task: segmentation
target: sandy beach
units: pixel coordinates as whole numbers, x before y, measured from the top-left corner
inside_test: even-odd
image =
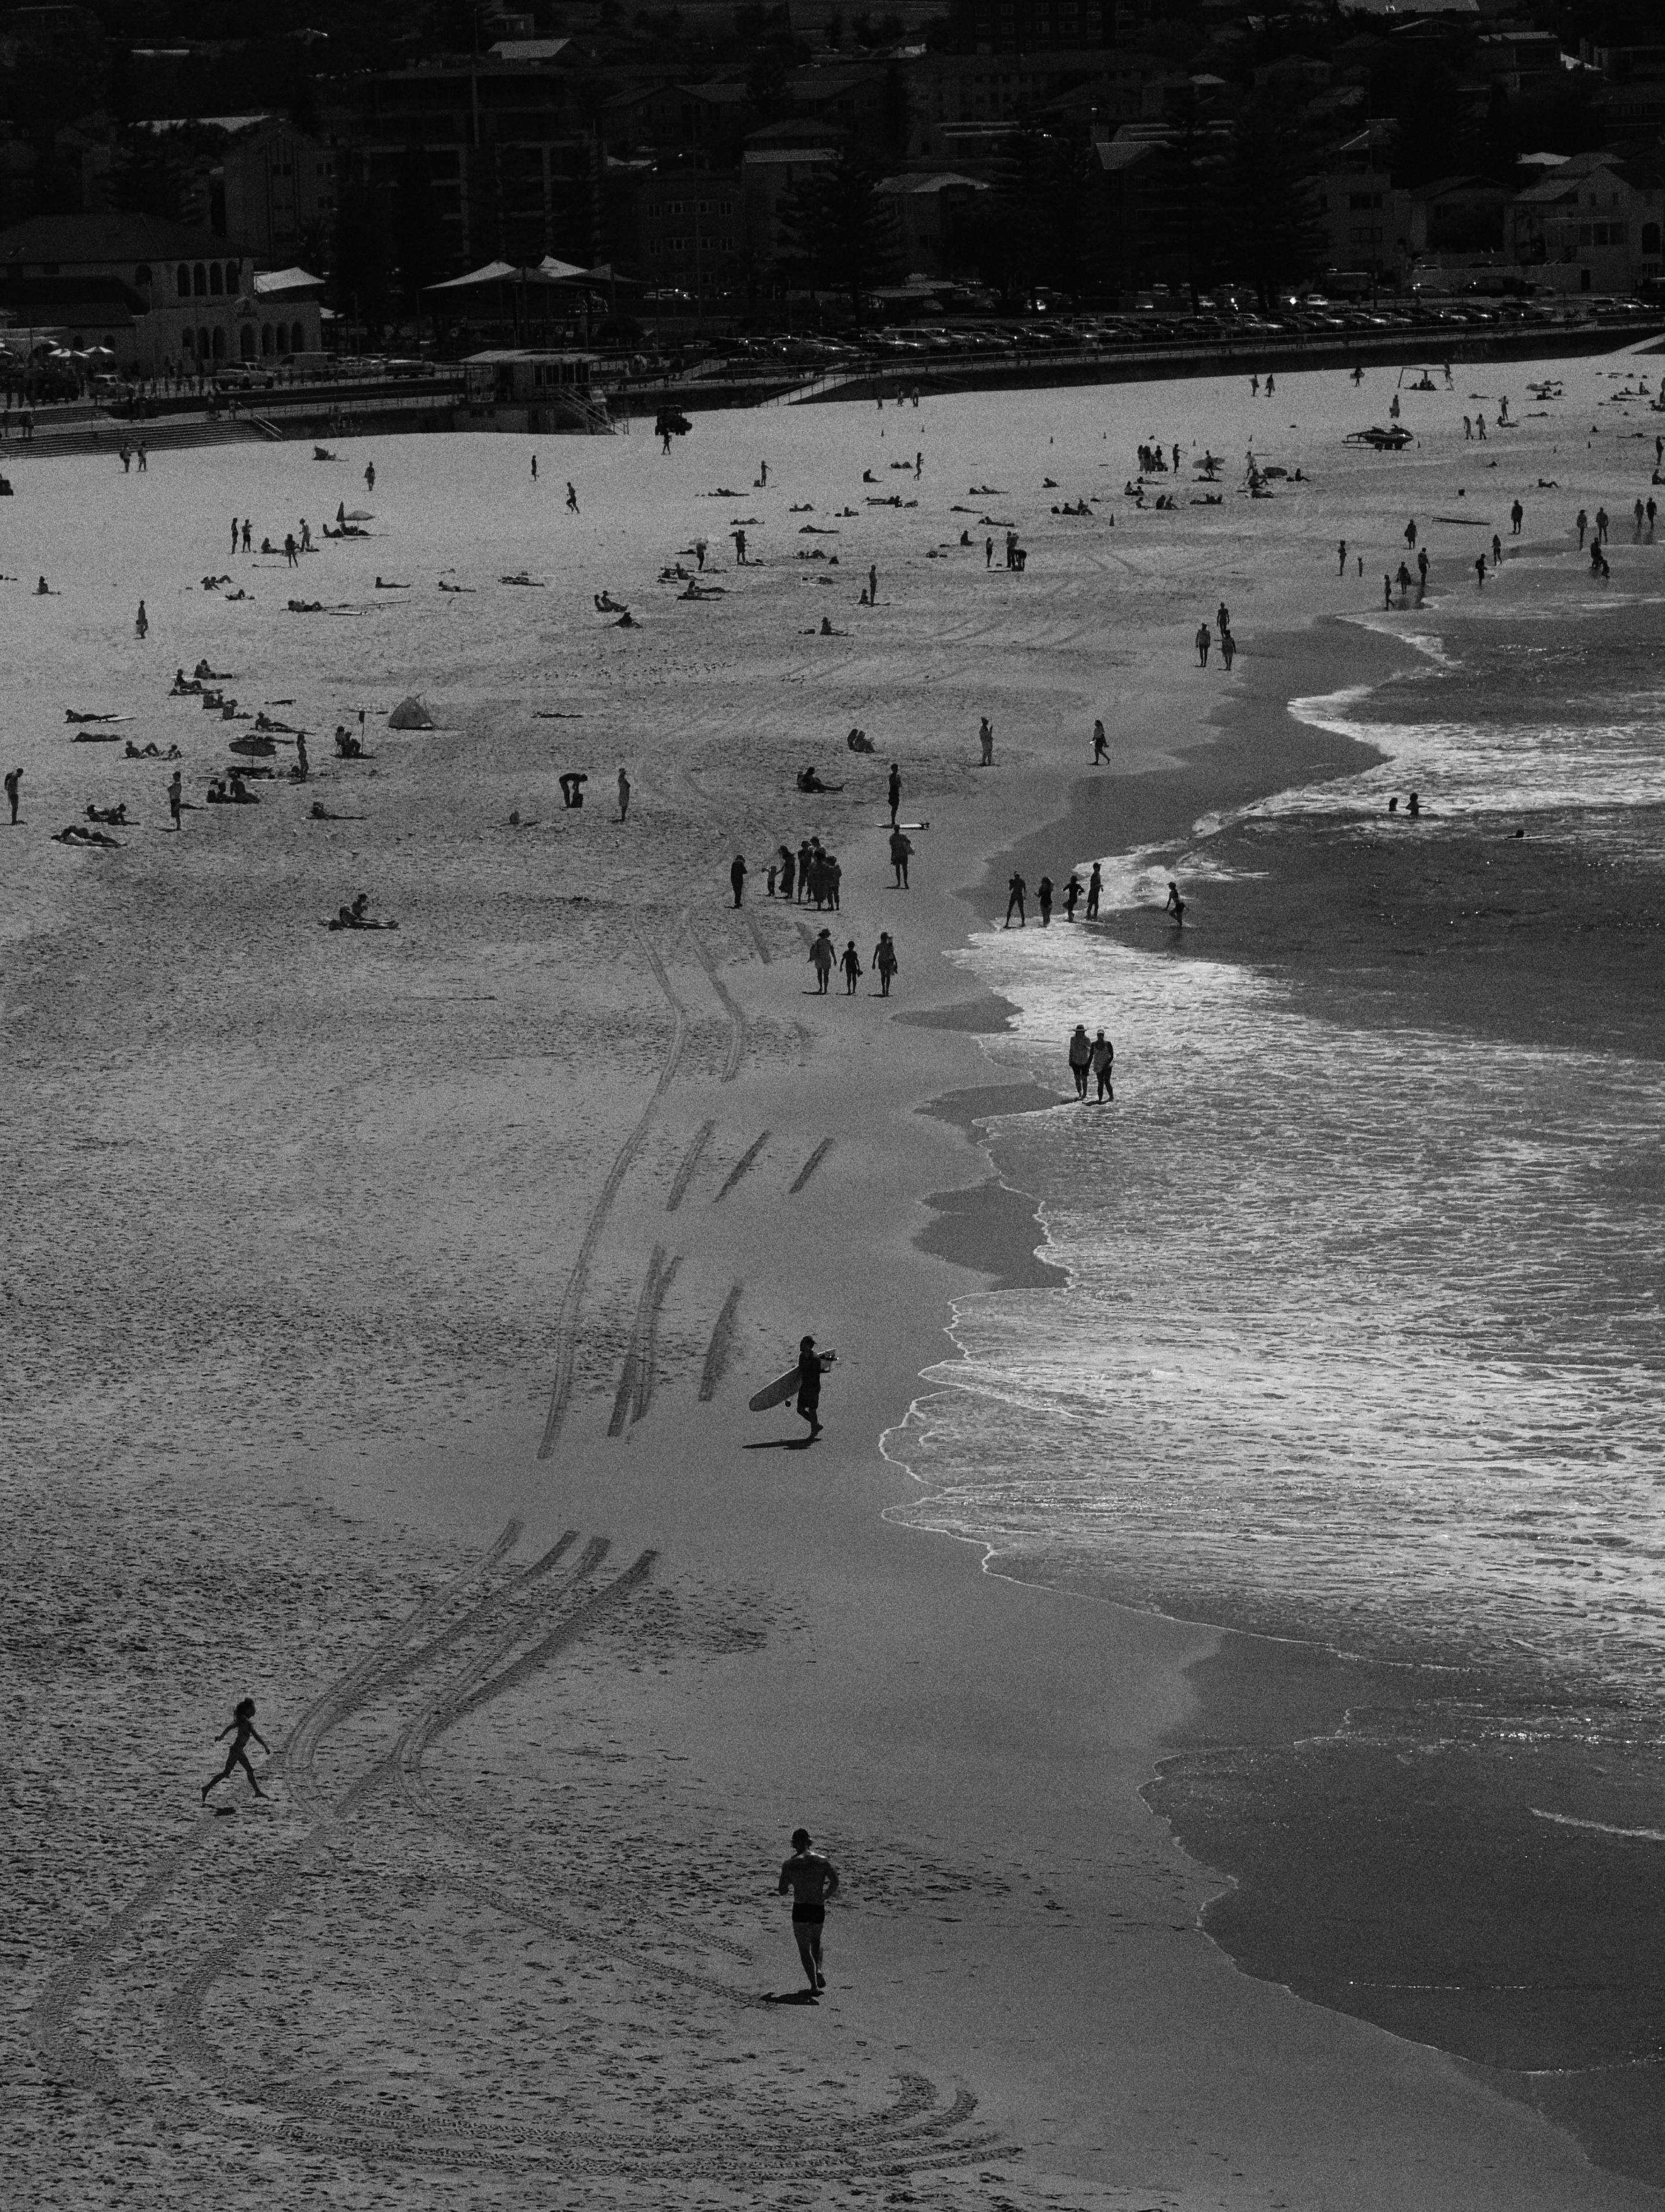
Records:
[[[1380,676],[1406,649],[1364,629],[1407,514],[1524,496],[1530,538],[1633,484],[1656,417],[1603,406],[1634,363],[1558,364],[1570,402],[1474,453],[1460,416],[1486,369],[1408,407],[1411,454],[1359,454],[1342,433],[1385,414],[1389,374],[1287,376],[1273,403],[1214,382],[703,417],[668,457],[643,434],[554,443],[467,436],[159,454],[142,479],[103,461],[18,464],[8,518],[20,826],[0,830],[9,1169],[3,1189],[8,1522],[6,2194],[44,2208],[244,2200],[294,2207],[775,2204],[1562,2212],[1656,2202],[1477,2069],[1240,1970],[1201,1923],[1225,1876],[1182,1848],[1143,1796],[1240,1638],[984,1570],[983,1550],[904,1524],[919,1488],[878,1439],[903,1422],[967,1293],[1057,1282],[1031,1200],[996,1182],[978,1127],[1045,1099],[963,948],[1001,916],[1006,877],[1183,841],[1198,817],[1357,765],[1364,748],[1288,714],[1288,700]],[[256,781],[258,807],[204,805],[232,730],[168,684],[205,657],[240,705],[308,731],[310,780]],[[1123,491],[1139,441],[1194,446],[1303,471],[1270,500],[1139,513]],[[775,1872],[800,1821],[841,1868],[823,1999],[805,2004]],[[895,997],[814,995],[806,939],[823,921],[869,957],[887,928],[902,962]],[[837,1352],[812,1449],[794,1413],[745,1410],[807,1331]],[[765,896],[767,855],[814,832],[843,862],[837,915]],[[260,1805],[235,1778],[200,1809],[216,1735],[246,1693],[273,1749]],[[225,551],[233,511],[273,539],[343,505],[369,534],[286,562]],[[896,760],[915,849],[908,890],[891,885],[884,776]],[[70,850],[48,833],[125,799],[117,849]],[[169,830],[163,761],[126,759],[125,741],[179,747],[190,813]],[[1200,671],[1190,638],[1225,599],[1240,656]],[[116,744],[78,744],[64,710],[118,714]],[[321,926],[361,890],[396,932]],[[368,757],[337,761],[328,732],[364,712]],[[684,592],[701,537],[714,599]],[[1089,769],[1092,717],[1108,725],[1111,765]],[[1022,574],[999,565],[1006,526],[1029,550]],[[1473,580],[1437,540],[1436,586]],[[437,726],[386,726],[410,693]]]

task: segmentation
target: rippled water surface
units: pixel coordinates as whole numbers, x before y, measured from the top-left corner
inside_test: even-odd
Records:
[[[1115,1106],[1060,1109],[1002,1123],[997,1153],[1012,1180],[1037,1193],[1069,1290],[969,1297],[957,1310],[963,1361],[945,1362],[889,1449],[927,1488],[908,1518],[996,1544],[1028,1573],[1091,1586],[1169,1611],[1386,1656],[1496,1664],[1518,1694],[1599,1700],[1652,1731],[1665,1709],[1665,1523],[1659,1443],[1665,1400],[1661,1321],[1665,1067],[1650,1061],[1314,1018],[1293,987],[1193,956],[1180,960],[1058,928],[975,939],[967,966],[1024,1009],[1018,1033],[989,1047],[1000,1060],[1064,1081],[1062,1044],[1076,1018],[1108,1026],[1118,1048]],[[1395,756],[1388,764],[1255,810],[1370,807],[1413,782],[1446,820],[1520,807],[1554,812],[1557,836],[1605,838],[1665,797],[1654,612],[1607,605],[1554,642],[1528,623],[1480,621],[1452,643],[1428,636],[1415,669],[1372,694],[1301,702],[1303,715],[1369,737]],[[1127,855],[1106,878],[1123,898],[1149,896],[1151,855]],[[1206,836],[1183,871],[1193,884],[1207,870]]]

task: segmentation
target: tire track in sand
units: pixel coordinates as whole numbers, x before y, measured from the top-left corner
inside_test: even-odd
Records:
[[[83,2087],[121,2087],[122,2077],[112,2062],[88,2052],[71,2025],[71,2014],[102,1966],[163,1899],[205,1844],[211,1832],[207,1823],[198,1823],[184,1843],[161,1856],[133,1898],[110,1917],[52,1973],[32,2009],[34,2039],[46,2063],[59,2076]],[[303,1802],[312,1784],[312,1764],[321,1736],[371,1694],[374,1684],[410,1638],[481,1577],[489,1573],[521,1533],[519,1520],[511,1520],[485,1555],[438,1587],[307,1708],[279,1752],[263,1771],[269,1774],[287,1769],[292,1795],[299,1775]]]
[[[558,1310],[556,1327],[556,1366],[548,1414],[536,1457],[545,1462],[554,1450],[570,1401],[582,1301],[595,1249],[617,1193],[647,1133],[659,1104],[677,1072],[687,1042],[690,1024],[687,1008],[672,988],[661,958],[644,938],[638,940],[676,1018],[672,1042],[658,1082],[641,1116],[619,1150],[592,1213]]]

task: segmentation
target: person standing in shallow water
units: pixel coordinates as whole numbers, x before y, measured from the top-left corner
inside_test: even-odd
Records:
[[[1091,1046],[1084,1024],[1079,1023],[1071,1035],[1067,1049],[1067,1058],[1078,1098],[1085,1103],[1087,1096],[1088,1074],[1091,1054]]]
[[[887,782],[887,795],[890,811],[890,818],[892,828],[896,825],[902,791],[902,782],[898,763],[891,763]]]
[[[1097,1103],[1103,1103],[1106,1099],[1114,1100],[1114,1091],[1111,1079],[1115,1057],[1112,1045],[1102,1028],[1097,1031],[1091,1048],[1090,1066],[1097,1083]],[[1081,1093],[1085,1101],[1085,1084]]]
[[[1026,927],[1025,906],[1026,883],[1021,874],[1014,871],[1009,880],[1008,906],[1003,927],[1009,928],[1013,913],[1017,914],[1020,927]]]
[[[793,1896],[793,1929],[800,1959],[808,1978],[811,1999],[827,1986],[822,1951],[826,1900],[836,1893],[840,1885],[838,1874],[829,1859],[814,1850],[809,1832],[799,1827],[792,1836],[793,1854],[781,1866],[777,1894]]]
[[[245,1697],[234,1708],[233,1721],[215,1741],[223,1742],[228,1735],[235,1737],[221,1771],[203,1786],[202,1800],[205,1803],[210,1792],[220,1782],[228,1778],[240,1764],[256,1796],[266,1796],[260,1788],[247,1756],[246,1745],[251,1739],[270,1755],[270,1747],[254,1726],[255,1700]]]

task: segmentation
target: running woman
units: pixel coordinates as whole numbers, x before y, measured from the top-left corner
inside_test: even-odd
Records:
[[[235,1737],[221,1771],[203,1786],[202,1800],[205,1803],[210,1792],[219,1783],[229,1778],[236,1766],[241,1765],[256,1795],[264,1797],[246,1754],[246,1744],[252,1738],[270,1757],[270,1748],[254,1726],[255,1700],[246,1697],[235,1705],[233,1722],[215,1741],[222,1743],[228,1735]]]

